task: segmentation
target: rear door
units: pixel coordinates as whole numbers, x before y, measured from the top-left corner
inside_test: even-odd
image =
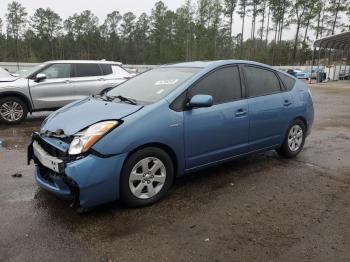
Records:
[[[99,64],[95,63],[77,63],[73,64],[74,74],[72,80],[71,78],[72,83],[77,99],[81,99],[87,96],[95,94],[99,94],[103,89],[104,85],[106,81],[105,77],[104,77],[102,69]]]
[[[71,84],[72,65],[68,63],[58,63],[56,64],[52,64],[47,67],[45,67],[42,71],[38,72],[46,75],[46,79],[42,80],[43,81],[37,83],[33,79],[29,79],[29,86],[35,110],[36,109],[47,109],[58,108],[63,106],[75,100],[76,99],[72,83]]]
[[[253,65],[244,65],[245,82],[248,100],[249,114],[249,147],[250,151],[258,150],[271,147],[280,144],[284,136],[285,125],[288,119],[285,115],[285,109],[292,106],[292,101],[286,97],[282,92],[283,90],[279,79],[273,70],[266,68]]]

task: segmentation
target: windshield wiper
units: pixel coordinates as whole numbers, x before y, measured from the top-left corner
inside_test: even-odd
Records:
[[[116,96],[112,96],[106,95],[104,97],[109,101],[113,101],[114,99],[118,99],[123,102],[127,102],[133,105],[137,105],[137,101],[134,99],[128,98],[120,95]]]

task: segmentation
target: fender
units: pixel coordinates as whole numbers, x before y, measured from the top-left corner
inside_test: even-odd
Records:
[[[20,92],[14,91],[8,91],[4,92],[1,92],[0,94],[0,98],[9,97],[11,96],[19,98],[23,100],[26,104],[30,113],[32,113],[34,109],[31,101],[27,96]]]

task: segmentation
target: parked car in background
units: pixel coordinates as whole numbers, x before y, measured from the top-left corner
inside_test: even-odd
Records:
[[[345,69],[341,70],[340,69],[339,75],[339,79],[342,80],[350,80],[350,72],[349,68],[348,70],[343,70]]]
[[[311,78],[313,79],[317,79],[318,74],[320,78],[320,80],[322,83],[325,79],[326,81],[326,72],[323,72],[325,71],[321,68],[315,68],[317,69],[312,69]]]
[[[78,100],[90,95],[98,94],[135,76],[121,67],[121,63],[105,61],[66,61],[62,60],[60,61],[51,61],[39,65],[18,77],[13,77],[0,82],[0,122],[8,124],[17,124],[26,118],[28,112],[48,110],[54,110],[74,101]]]
[[[289,158],[294,157],[300,153],[313,124],[314,114],[313,104],[309,89],[306,84],[292,76],[263,64],[247,61],[227,60],[229,61],[191,62],[163,66],[139,75],[124,83],[119,85],[103,95],[91,97],[72,103],[53,113],[45,119],[39,132],[33,134],[31,144],[28,150],[28,161],[34,159],[36,166],[35,177],[39,186],[59,196],[73,201],[76,205],[86,209],[107,202],[120,199],[128,206],[138,207],[152,204],[164,197],[171,186],[175,178],[191,172],[222,163],[247,154],[275,149],[283,156]]]
[[[310,77],[310,73],[305,71],[292,69],[288,69],[290,70],[287,70],[287,74],[288,73],[294,76],[299,79],[308,79]]]

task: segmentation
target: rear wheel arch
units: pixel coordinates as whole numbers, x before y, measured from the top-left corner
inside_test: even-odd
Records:
[[[307,132],[308,131],[308,127],[306,119],[302,116],[299,116],[295,118],[291,121],[291,123],[299,119],[300,120],[304,123],[305,131]]]

